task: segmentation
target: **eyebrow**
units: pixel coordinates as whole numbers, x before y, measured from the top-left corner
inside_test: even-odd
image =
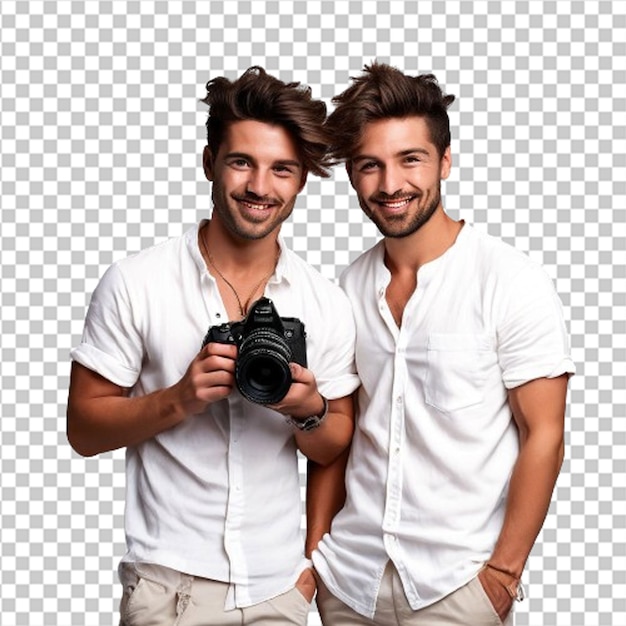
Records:
[[[304,166],[302,164],[299,160],[285,159],[279,159],[275,161],[274,160],[273,165],[278,165],[291,166],[300,168]],[[232,152],[225,155],[225,159],[241,158],[253,162],[257,161],[250,155],[245,153],[239,152]]]
[[[274,163],[277,165],[284,165],[298,167],[298,168],[302,167],[302,163],[300,161],[294,160],[286,159],[284,160],[278,160]]]
[[[412,154],[422,154],[426,156],[430,156],[431,154],[427,149],[423,148],[409,148],[411,149],[402,150],[394,156],[403,157],[408,156]],[[362,155],[358,155],[352,159],[352,163],[364,160],[370,160],[377,161],[380,159],[374,155],[368,155],[364,154]]]

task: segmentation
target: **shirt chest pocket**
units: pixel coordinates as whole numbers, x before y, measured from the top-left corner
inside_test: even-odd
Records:
[[[434,333],[428,336],[427,355],[427,372],[425,382],[425,402],[442,412],[451,413],[477,405],[483,402],[489,369],[497,363],[493,338],[490,334]]]

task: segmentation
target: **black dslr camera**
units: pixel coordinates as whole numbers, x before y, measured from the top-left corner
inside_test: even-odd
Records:
[[[290,388],[292,381],[289,363],[293,361],[307,368],[306,348],[304,324],[298,318],[280,318],[270,298],[262,297],[252,305],[246,317],[241,322],[230,322],[210,327],[203,341],[202,347],[211,342],[237,345],[238,349],[235,371],[236,384],[242,395],[251,401],[260,404],[273,404],[282,400]]]

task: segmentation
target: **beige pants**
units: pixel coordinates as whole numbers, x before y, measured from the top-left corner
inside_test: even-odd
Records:
[[[358,614],[330,593],[322,582],[318,582],[317,604],[324,626],[504,626],[513,626],[513,614],[510,613],[505,622],[501,621],[477,578],[473,579],[466,585],[432,605],[416,611],[411,608],[406,599],[400,578],[394,566],[390,563],[386,568],[380,587],[375,615],[373,620]]]
[[[120,605],[120,626],[299,626],[306,626],[310,604],[300,592],[295,588],[270,600],[247,608],[224,611],[224,606],[228,584],[182,574],[172,569],[150,564],[121,564],[120,577],[123,587],[123,595]]]

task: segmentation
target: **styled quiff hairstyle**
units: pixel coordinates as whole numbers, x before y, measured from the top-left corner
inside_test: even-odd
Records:
[[[326,126],[331,140],[329,151],[334,162],[351,160],[361,141],[367,123],[388,118],[422,117],[426,122],[432,143],[436,146],[440,159],[450,144],[450,130],[447,109],[456,97],[452,95],[444,95],[434,75],[424,74],[413,77],[405,74],[391,66],[375,62],[364,68],[364,74],[353,79],[353,84],[331,100],[337,106],[328,118]]]
[[[325,102],[311,98],[311,88],[296,82],[285,83],[267,73],[262,67],[254,66],[248,69],[236,80],[232,82],[223,76],[210,80],[206,85],[207,96],[201,101],[209,106],[209,116],[206,123],[208,145],[212,155],[215,159],[228,126],[236,121],[253,120],[283,127],[291,136],[307,171],[322,177],[329,177],[328,169],[331,163],[327,151],[328,141],[324,125],[327,110]]]

